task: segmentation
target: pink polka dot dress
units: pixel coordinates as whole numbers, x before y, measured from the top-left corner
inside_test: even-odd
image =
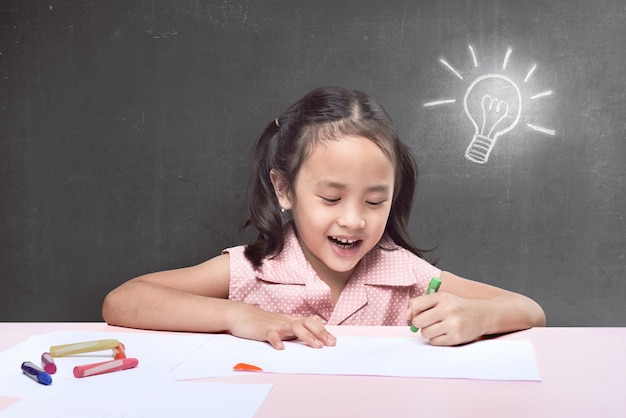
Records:
[[[362,259],[354,273],[344,288],[335,306],[332,304],[330,288],[319,277],[306,259],[293,230],[289,229],[285,237],[284,249],[276,258],[265,259],[261,268],[255,269],[244,255],[244,245],[223,250],[230,255],[230,282],[229,299],[245,302],[267,311],[298,316],[319,315],[327,325],[379,326],[407,325],[404,315],[408,299],[423,294],[431,278],[440,276],[441,271],[407,250],[387,242],[383,248],[376,246]]]

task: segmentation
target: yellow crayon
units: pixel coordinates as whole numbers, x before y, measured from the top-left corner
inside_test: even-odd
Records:
[[[106,339],[104,340],[99,340],[75,343],[55,346],[50,346],[50,354],[54,357],[60,357],[83,353],[106,350],[109,349],[114,349],[119,346],[119,341],[116,339]]]

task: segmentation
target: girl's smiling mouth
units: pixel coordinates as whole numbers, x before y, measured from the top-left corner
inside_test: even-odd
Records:
[[[330,236],[329,239],[332,243],[342,248],[347,249],[351,248],[355,246],[359,243],[361,242],[361,240],[353,239],[347,239],[341,238],[334,236]]]

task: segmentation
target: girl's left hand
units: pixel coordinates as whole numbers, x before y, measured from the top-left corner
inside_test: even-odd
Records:
[[[482,299],[465,299],[446,292],[439,292],[434,294],[419,296],[409,300],[405,318],[421,330],[421,335],[428,340],[430,344],[440,346],[450,346],[462,344],[474,341],[483,335],[484,325],[484,319],[486,314],[485,305],[489,301]]]

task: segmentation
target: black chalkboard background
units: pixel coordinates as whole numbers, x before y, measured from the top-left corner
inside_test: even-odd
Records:
[[[107,291],[141,273],[196,264],[250,237],[237,231],[245,213],[244,202],[252,143],[266,123],[309,90],[320,85],[338,85],[365,90],[383,104],[416,154],[421,176],[411,226],[414,238],[443,269],[529,295],[542,304],[552,326],[626,326],[626,184],[626,4],[623,0],[425,1],[120,1],[35,1],[11,0],[0,3],[0,321],[101,321],[100,306]],[[463,157],[474,130],[463,110],[462,97],[472,79],[486,73],[503,73],[517,82],[523,98],[523,112],[516,128],[500,137],[485,165]],[[456,103],[424,106],[434,101],[455,98]],[[442,59],[464,78],[457,77]]]

